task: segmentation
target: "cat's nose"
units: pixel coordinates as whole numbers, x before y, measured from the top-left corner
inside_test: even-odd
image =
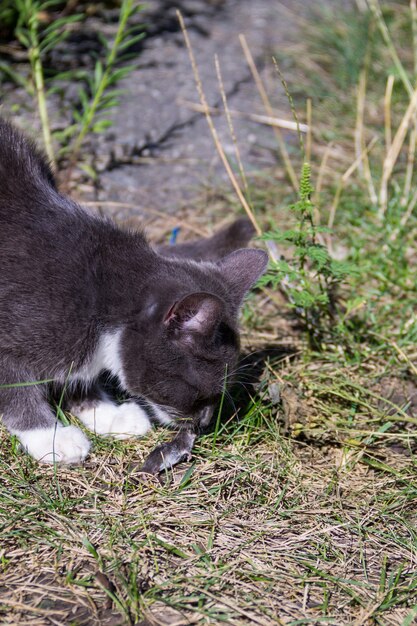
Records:
[[[214,406],[207,406],[199,413],[198,418],[198,426],[201,428],[205,428],[210,424],[214,411]]]

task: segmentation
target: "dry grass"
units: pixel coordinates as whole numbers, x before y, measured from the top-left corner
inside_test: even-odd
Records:
[[[268,413],[255,418],[265,423],[255,425],[250,413],[237,424],[225,426],[214,452],[209,435],[200,441],[191,467],[180,467],[160,481],[143,484],[130,466],[143,458],[162,433],[154,433],[144,441],[133,444],[101,443],[84,468],[41,468],[29,459],[8,451],[7,437],[2,432],[1,537],[0,613],[3,624],[124,624],[143,619],[145,624],[229,623],[234,624],[288,624],[327,623],[336,624],[401,623],[416,602],[414,572],[416,564],[415,508],[417,495],[414,462],[403,450],[390,452],[393,474],[376,471],[361,462],[343,463],[340,447],[317,447],[288,440],[280,434],[280,419]]]

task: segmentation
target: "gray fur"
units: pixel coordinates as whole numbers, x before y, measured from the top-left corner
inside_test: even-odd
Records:
[[[220,256],[212,250],[218,243],[222,252],[234,249],[226,233],[208,243],[178,245],[178,259],[172,249],[162,248],[161,254],[151,248],[142,234],[122,230],[109,220],[92,215],[58,191],[48,165],[35,147],[7,122],[0,120],[0,379],[2,385],[51,379],[63,383],[70,372],[81,371],[93,356],[103,333],[121,329],[121,353],[126,391],[132,396],[143,396],[160,405],[171,407],[179,416],[194,417],[217,401],[222,390],[225,368],[234,369],[239,349],[237,322],[238,309],[244,294],[265,269],[267,260],[264,252],[245,249],[216,262],[196,262],[186,257],[207,258]],[[50,427],[56,419],[48,403],[48,385],[0,389],[0,413],[7,428],[21,431]],[[241,222],[236,231],[245,244],[251,235],[251,227]],[[81,380],[87,390],[94,381]]]

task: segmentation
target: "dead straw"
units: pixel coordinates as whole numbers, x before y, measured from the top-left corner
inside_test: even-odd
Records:
[[[240,202],[254,227],[258,237],[263,233],[254,215],[252,210],[242,192],[232,169],[229,163],[219,138],[211,116],[203,88],[197,64],[188,34],[181,12],[178,9],[176,12],[187,48],[197,89],[207,122],[215,144],[218,153]]]
[[[376,20],[379,29],[388,51],[400,77],[411,99],[413,93],[413,88],[406,71],[397,53],[382,13],[379,0],[368,0],[369,6]]]
[[[410,102],[388,151],[384,160],[381,181],[379,199],[380,204],[379,215],[381,219],[386,212],[388,195],[388,183],[402,147],[407,133],[410,122],[416,112],[417,106],[417,87],[413,92]]]
[[[266,115],[262,115],[254,113],[241,111],[229,108],[229,112],[232,117],[238,117],[247,119],[260,124],[280,128],[291,131],[298,131],[296,122],[276,117],[271,117]],[[204,113],[204,107],[200,104],[181,99],[177,99],[178,104],[195,111]],[[209,112],[213,115],[219,115],[222,113],[220,108],[216,107],[209,107]],[[307,124],[301,123],[299,125],[301,133],[308,133],[309,129]]]
[[[391,103],[393,88],[395,80],[394,75],[390,74],[388,77],[385,91],[384,100],[384,120],[385,140],[386,152],[388,152],[391,146],[392,141],[391,118]]]
[[[242,161],[239,147],[233,123],[227,100],[226,94],[219,61],[217,54],[215,56],[215,65],[218,82],[226,117],[235,152],[236,157],[243,186],[247,194],[248,191],[248,184]]]
[[[371,202],[375,205],[378,199],[375,189],[370,168],[368,156],[364,149],[365,145],[364,132],[364,123],[366,94],[367,72],[366,66],[361,72],[360,75],[357,93],[357,105],[355,131],[354,139],[355,147],[355,154],[357,159],[363,152],[363,159],[359,164],[358,169],[362,175],[367,185],[369,195]]]
[[[331,151],[335,143],[330,141],[325,150],[319,167],[315,192],[315,201],[316,205],[320,203],[320,196],[324,178],[324,174]]]
[[[410,133],[408,154],[407,161],[407,165],[405,182],[403,194],[401,202],[402,206],[406,206],[410,196],[414,167],[416,145],[417,133],[417,116],[415,113],[414,118],[414,126]],[[413,54],[414,76],[414,81],[416,84],[417,78],[417,9],[416,0],[410,0],[410,7],[412,30]]]
[[[401,206],[406,206],[410,196],[414,167],[416,145],[417,133],[417,121],[416,114],[414,114],[414,123],[413,127],[410,132],[409,136],[409,140],[407,158],[407,162],[405,180],[403,192],[401,200]]]
[[[370,154],[369,153],[379,138],[375,136],[369,143],[366,147],[358,156],[348,169],[344,173],[341,177],[338,185],[332,205],[330,211],[328,222],[328,227],[331,228],[333,227],[335,216],[342,192],[345,186],[352,175],[356,170],[366,154]]]

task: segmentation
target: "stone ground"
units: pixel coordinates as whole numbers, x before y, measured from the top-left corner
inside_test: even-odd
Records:
[[[76,185],[72,192],[82,201],[91,200],[115,201],[134,205],[135,209],[107,205],[103,210],[120,219],[144,213],[139,209],[148,207],[171,214],[185,207],[189,209],[198,190],[205,186],[214,187],[227,178],[218,157],[204,116],[187,106],[185,102],[198,103],[198,96],[187,52],[176,15],[177,6],[183,12],[209,104],[221,106],[221,97],[213,58],[218,55],[230,109],[248,113],[265,113],[240,45],[239,34],[244,34],[264,79],[278,115],[292,121],[292,117],[286,96],[272,64],[272,55],[296,45],[305,32],[302,28],[311,12],[323,8],[323,0],[160,0],[150,0],[140,19],[147,23],[147,36],[138,44],[137,69],[119,85],[124,91],[119,106],[112,113],[114,124],[104,135],[89,138],[84,147],[84,152],[99,173],[93,191],[91,185]],[[262,170],[280,162],[272,129],[244,118],[235,118],[234,122],[245,171]],[[87,20],[79,32],[65,43],[65,48],[52,53],[51,65],[64,69],[76,63],[92,66],[95,52],[99,47],[97,30],[112,38],[116,27],[117,10],[106,12],[113,17],[107,24],[97,15]],[[39,126],[34,116],[32,100],[13,84],[3,87],[2,110],[30,130]],[[77,85],[68,84],[61,102],[54,96],[49,102],[53,127],[64,126],[71,121],[73,103],[76,99]],[[215,118],[220,138],[231,161],[235,160],[233,143],[224,115]],[[285,139],[296,144],[295,132],[283,130]]]
[[[199,186],[225,179],[225,173],[218,157],[204,116],[186,107],[185,102],[199,102],[196,87],[182,33],[177,30],[175,11],[171,2],[153,2],[155,14],[160,17],[162,5],[166,7],[173,30],[166,30],[146,39],[140,57],[140,66],[125,82],[126,91],[114,116],[114,127],[100,143],[98,162],[101,170],[99,198],[128,202],[173,213],[189,201]],[[272,72],[272,54],[279,49],[296,43],[299,33],[297,18],[300,11],[305,12],[305,2],[288,0],[284,3],[273,0],[226,0],[214,2],[203,2],[199,0],[186,0],[178,3],[184,13],[208,102],[214,106],[222,103],[213,59],[218,55],[230,108],[249,113],[264,113],[254,82],[244,58],[238,36],[244,34],[270,88],[284,116],[291,120],[291,114],[279,79]],[[271,129],[238,117],[233,121],[246,170],[268,168],[276,162],[276,144]],[[216,116],[218,132],[227,153],[233,160],[234,148],[226,120]]]

